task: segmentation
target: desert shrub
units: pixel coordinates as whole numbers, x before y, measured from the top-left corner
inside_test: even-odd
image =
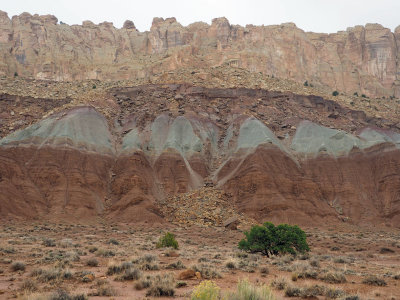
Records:
[[[34,292],[38,290],[38,287],[35,281],[31,279],[27,279],[23,281],[21,286],[21,290],[26,293],[30,293]]]
[[[332,94],[332,96],[338,96],[339,94],[339,92],[337,91],[333,91]]]
[[[87,260],[86,265],[92,267],[97,267],[99,264],[98,260],[95,258],[91,258]]]
[[[345,300],[360,300],[360,297],[357,295],[350,295],[352,296],[348,296],[343,299]]]
[[[108,242],[108,244],[116,245],[120,245],[120,243],[115,239],[110,239]]]
[[[341,298],[345,295],[345,292],[343,290],[331,288],[325,291],[325,296],[330,299],[334,299]]]
[[[376,277],[378,276],[372,275],[367,277],[361,282],[364,284],[376,286],[386,286],[387,284],[383,279]]]
[[[111,257],[115,256],[115,252],[111,250],[100,249],[96,250],[96,252],[97,257],[98,256],[107,257]]]
[[[145,279],[140,280],[135,283],[134,288],[137,290],[142,290],[151,286],[151,282],[150,277],[146,277]]]
[[[193,291],[191,295],[191,300],[218,300],[220,297],[220,288],[217,286],[215,282],[209,280],[205,280],[200,283]]]
[[[89,248],[89,252],[92,253],[96,252],[98,249],[97,247],[93,246]]]
[[[318,260],[314,259],[309,262],[312,267],[314,267],[319,268],[320,266],[320,264]]]
[[[304,86],[309,86],[308,81],[305,81],[304,84]]]
[[[316,285],[301,288],[297,287],[287,287],[285,290],[285,296],[290,297],[312,298],[314,298],[318,296],[323,296],[325,293],[326,288],[322,286]]]
[[[132,261],[133,264],[137,265],[137,267],[141,270],[145,271],[152,270],[159,270],[159,266],[156,260],[158,259],[153,255],[148,254]]]
[[[58,243],[60,247],[65,248],[71,247],[73,246],[72,241],[71,239],[66,238],[64,239],[63,239]]]
[[[201,265],[196,265],[192,266],[192,268],[195,272],[199,272],[204,279],[210,279],[221,278],[221,276],[219,272],[213,267],[209,265],[205,264],[199,264]]]
[[[295,273],[296,274],[298,278],[303,279],[317,279],[318,275],[317,271],[311,269],[306,268],[300,271]]]
[[[269,274],[269,270],[268,267],[261,267],[260,269],[260,273],[263,274]]]
[[[268,256],[288,253],[293,254],[306,252],[310,250],[306,240],[306,233],[297,226],[293,226],[286,224],[281,224],[277,226],[267,221],[263,226],[256,225],[251,228],[250,232],[245,232],[246,239],[242,239],[239,243],[239,249],[245,250],[253,253],[258,252]]]
[[[186,268],[182,262],[183,261],[178,260],[177,262],[169,264],[166,268],[167,269],[174,269],[179,270],[184,269]]]
[[[179,281],[181,282],[177,282],[175,287],[178,288],[186,287],[187,285],[187,283],[183,281]]]
[[[297,287],[287,287],[285,290],[285,296],[288,297],[300,297],[301,293],[301,289]]]
[[[15,262],[11,264],[11,270],[15,272],[18,271],[25,271],[26,266],[25,265],[23,262]]]
[[[43,239],[43,245],[47,247],[55,247],[56,245],[55,240],[50,238],[47,238]]]
[[[257,287],[252,285],[246,280],[240,280],[237,286],[237,290],[233,293],[229,294],[228,299],[231,300],[267,300],[274,299],[274,298],[269,288],[265,285],[264,285]]]
[[[168,274],[162,276],[160,275],[156,275],[156,276],[152,278],[150,287],[147,292],[145,296],[162,297],[166,297],[164,296],[170,297],[174,296],[175,292],[174,287],[174,281],[172,276]]]
[[[60,290],[62,289],[58,290],[49,296],[51,297],[47,298],[50,300],[86,300],[89,298],[84,294],[74,295],[70,295],[69,293],[64,290]]]
[[[122,272],[132,268],[133,264],[129,262],[124,262],[121,264],[117,264],[114,262],[110,262],[106,274],[109,275],[119,274],[122,273]]]
[[[229,261],[225,264],[226,268],[231,269],[236,269],[236,265],[234,261]]]
[[[386,247],[382,247],[380,250],[380,252],[381,254],[394,253],[395,251],[391,249]]]
[[[334,283],[338,284],[339,283],[343,283],[347,282],[346,278],[344,275],[344,274],[336,272],[334,273],[328,272],[330,273],[327,273],[322,276],[321,275],[321,280],[328,283]]]
[[[117,280],[121,281],[136,280],[140,279],[142,275],[140,271],[141,270],[139,270],[135,268],[129,268],[125,270],[123,274],[116,279]]]
[[[280,277],[276,279],[274,279],[271,283],[271,287],[272,287],[278,290],[284,290],[288,285],[288,284],[285,278],[281,277]]]
[[[160,237],[160,238],[156,245],[157,248],[171,247],[175,249],[178,249],[178,243],[175,238],[175,235],[169,232],[168,232],[163,235],[165,236]]]
[[[70,279],[73,277],[71,272],[67,270],[65,270],[54,268],[50,268],[52,269],[36,269],[32,271],[30,275],[37,278],[39,282],[48,282],[65,279]]]
[[[98,280],[96,283],[96,292],[93,293],[89,296],[101,296],[110,297],[115,296],[117,295],[116,291],[112,288],[106,280]]]

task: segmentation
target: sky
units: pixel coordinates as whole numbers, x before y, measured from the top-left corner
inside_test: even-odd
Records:
[[[175,17],[184,26],[197,21],[202,21],[210,24],[213,18],[225,16],[233,24],[238,24],[243,26],[247,24],[260,25],[269,25],[293,22],[300,28],[306,31],[333,33],[357,25],[364,25],[368,23],[379,23],[393,31],[400,23],[400,0],[263,0],[143,0],[139,1],[133,0],[45,0],[0,0],[0,10],[6,11],[10,17],[25,12],[41,14],[53,14],[61,21],[70,25],[75,24],[80,24],[85,20],[90,20],[96,24],[106,21],[113,22],[116,27],[120,28],[125,20],[132,20],[140,31],[145,31],[150,29],[153,17]]]

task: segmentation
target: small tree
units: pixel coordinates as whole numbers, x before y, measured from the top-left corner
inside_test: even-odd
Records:
[[[156,245],[157,248],[171,247],[175,249],[178,249],[178,243],[175,238],[175,235],[169,232],[167,232],[161,237]]]
[[[337,91],[335,91],[331,94],[334,96],[338,96],[339,94],[339,92]]]
[[[239,243],[239,249],[240,249],[254,253],[259,252],[269,257],[271,255],[286,254],[284,253],[296,254],[296,252],[304,253],[310,250],[306,240],[306,235],[304,231],[300,229],[297,225],[293,226],[286,224],[282,224],[277,226],[267,221],[263,226],[256,225],[251,228],[250,232],[245,232],[246,239],[241,240]]]
[[[308,81],[305,81],[304,84],[304,86],[309,86]]]

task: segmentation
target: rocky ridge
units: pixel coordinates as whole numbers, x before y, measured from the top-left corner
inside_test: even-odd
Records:
[[[106,22],[97,25],[87,20],[80,25],[59,24],[56,17],[48,15],[42,16],[25,13],[9,18],[5,12],[0,12],[0,74],[7,76],[19,75],[27,78],[66,81],[91,79],[106,80],[122,80],[134,78],[148,79],[155,75],[184,68],[195,68],[225,66],[238,67],[249,71],[283,79],[289,79],[301,84],[306,81],[312,85],[340,91],[352,95],[353,93],[364,94],[371,97],[400,97],[399,67],[398,63],[399,55],[400,28],[396,28],[394,32],[378,24],[368,24],[364,26],[358,26],[333,34],[305,32],[291,23],[269,26],[233,25],[225,18],[213,19],[211,25],[199,22],[184,27],[174,18],[154,18],[150,31],[139,32],[132,21],[126,21],[122,29],[115,28],[112,23]]]

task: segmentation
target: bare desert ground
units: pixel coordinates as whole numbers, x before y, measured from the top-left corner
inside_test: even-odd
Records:
[[[194,288],[203,280],[213,280],[221,289],[222,295],[235,289],[239,279],[247,279],[254,285],[268,285],[277,299],[289,298],[338,299],[400,299],[400,230],[390,229],[381,230],[355,227],[345,224],[332,228],[305,228],[311,251],[308,255],[266,257],[259,254],[251,254],[238,250],[237,243],[243,236],[242,230],[230,230],[223,227],[179,227],[171,225],[129,224],[110,224],[100,221],[92,224],[44,223],[9,223],[1,225],[0,238],[0,299],[68,299],[67,294],[73,299],[169,299],[189,299]],[[179,249],[155,248],[160,235],[168,231],[174,233],[179,244]],[[169,297],[154,297],[158,287],[174,295]]]

